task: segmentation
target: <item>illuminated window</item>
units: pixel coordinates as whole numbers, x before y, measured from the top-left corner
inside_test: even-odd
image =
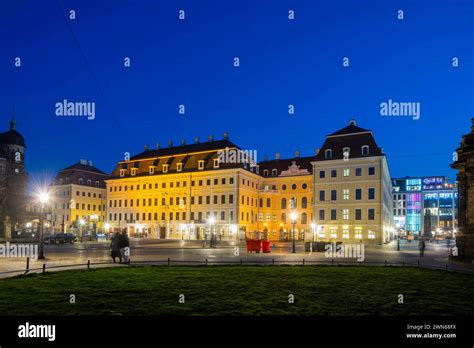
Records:
[[[350,155],[350,148],[348,147],[344,147],[343,150],[343,158],[344,160],[348,160]]]
[[[169,168],[169,164],[163,164],[163,173],[167,173]]]
[[[347,239],[349,238],[349,230],[347,229],[343,229],[343,231],[342,238]]]
[[[271,215],[272,214],[268,213],[266,215],[266,220],[268,223],[271,219]]]
[[[203,170],[204,168],[204,160],[199,160],[198,163],[198,168],[199,170]]]
[[[177,171],[180,172],[182,171],[182,168],[183,164],[181,163],[177,163]]]
[[[258,216],[258,221],[261,222],[263,221],[263,213],[259,213]]]
[[[348,177],[350,173],[350,170],[347,168],[346,167],[343,171],[343,175],[344,177]]]
[[[348,220],[349,218],[349,209],[343,209],[342,212],[343,220]]]
[[[369,229],[368,234],[368,238],[371,239],[375,239],[375,233],[374,231],[370,231]]]
[[[337,228],[330,228],[330,238],[337,238]]]
[[[321,238],[325,238],[326,236],[325,232],[323,228],[321,228],[318,233],[318,237]]]
[[[343,192],[343,200],[349,200],[349,189],[344,189]]]
[[[362,239],[362,229],[360,228],[356,228],[355,231],[355,238],[358,239]]]

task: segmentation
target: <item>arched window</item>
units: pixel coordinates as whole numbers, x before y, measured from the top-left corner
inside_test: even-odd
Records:
[[[325,159],[331,159],[332,157],[332,149],[326,149],[325,152]]]
[[[302,199],[302,208],[307,208],[307,199],[308,198],[304,197]]]
[[[294,209],[297,208],[297,201],[295,197],[292,197],[290,201],[290,209]]]
[[[272,176],[277,176],[277,169],[272,169]]]
[[[282,198],[281,203],[281,209],[286,209],[287,203],[287,202],[286,198]]]
[[[262,208],[263,206],[263,200],[261,197],[259,200],[259,207]]]
[[[267,198],[266,204],[267,208],[270,208],[271,206],[271,199],[269,198]]]
[[[301,218],[301,224],[307,224],[307,213],[302,213]]]
[[[263,172],[263,174],[266,178],[268,176],[269,172],[266,168]]]
[[[361,148],[362,155],[364,156],[368,156],[369,154],[369,146],[367,145],[363,145]]]
[[[283,213],[281,215],[281,221],[282,223],[286,223],[286,215],[287,214]]]

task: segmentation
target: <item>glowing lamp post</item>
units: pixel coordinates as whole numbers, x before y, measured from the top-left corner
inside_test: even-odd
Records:
[[[49,194],[46,192],[40,192],[38,196],[41,205],[40,206],[40,243],[39,248],[38,259],[43,259],[45,258],[44,253],[44,210],[45,204],[47,204],[49,200]]]
[[[210,242],[210,246],[211,248],[214,247],[213,238],[214,240],[213,227],[214,223],[215,225],[215,220],[214,216],[211,216],[208,220],[208,221],[210,225],[210,238],[211,238]]]
[[[297,215],[295,212],[292,212],[290,215],[290,217],[292,225],[292,253],[296,253],[295,238],[295,227]]]

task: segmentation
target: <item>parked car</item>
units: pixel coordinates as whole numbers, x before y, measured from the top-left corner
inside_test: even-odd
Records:
[[[46,237],[45,236],[44,242],[47,244],[67,244],[65,243],[74,244],[77,240],[77,236],[71,233],[55,233],[51,235]]]

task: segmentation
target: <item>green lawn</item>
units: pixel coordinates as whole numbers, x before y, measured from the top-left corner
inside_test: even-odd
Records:
[[[472,297],[474,290],[474,277],[463,274],[414,268],[384,267],[278,266],[158,266],[126,267],[76,271],[50,272],[45,275],[35,274],[0,280],[0,315],[209,315],[463,315],[472,315],[474,308]],[[69,294],[76,294],[76,304],[69,304]],[[185,304],[180,304],[178,300],[179,294],[185,294]],[[294,304],[287,303],[289,293],[295,296]],[[398,304],[398,294],[404,294],[404,304]]]

